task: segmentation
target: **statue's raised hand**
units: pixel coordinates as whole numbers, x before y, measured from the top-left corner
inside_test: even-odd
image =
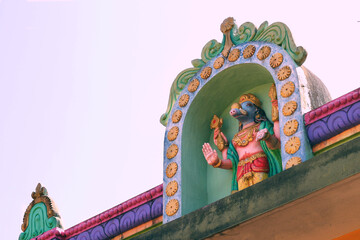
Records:
[[[213,166],[219,163],[219,158],[217,153],[216,150],[212,149],[209,143],[204,143],[202,149],[204,156],[207,161],[209,165]]]

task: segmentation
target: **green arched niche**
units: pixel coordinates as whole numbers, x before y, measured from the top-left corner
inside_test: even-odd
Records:
[[[246,63],[233,66],[226,69],[216,75],[198,92],[189,108],[184,120],[181,146],[182,152],[181,169],[182,167],[182,215],[186,214],[215,201],[229,195],[231,191],[231,170],[215,169],[208,165],[202,153],[202,146],[205,142],[209,142],[216,149],[213,142],[213,130],[210,129],[210,122],[214,114],[221,116],[224,120],[222,130],[230,142],[238,127],[238,122],[228,114],[231,104],[238,101],[240,96],[245,93],[253,93],[263,102],[263,108],[266,112],[269,119],[271,119],[271,103],[268,94],[269,88],[274,81],[271,75],[266,68],[258,64],[252,63]]]

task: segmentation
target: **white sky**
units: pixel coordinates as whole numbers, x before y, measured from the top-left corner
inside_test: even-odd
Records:
[[[286,23],[291,30],[296,43],[308,50],[308,57],[304,65],[324,81],[334,99],[360,86],[359,75],[360,4],[357,0],[349,1],[274,1],[135,1],[101,0],[0,0],[0,186],[3,192],[0,202],[0,239],[18,239],[25,209],[32,200],[30,195],[40,181],[58,205],[65,229],[70,227],[145,191],[162,183],[163,140],[165,128],[158,121],[166,109],[170,87],[177,74],[185,68],[191,67],[191,59],[200,58],[201,48],[211,39],[222,40],[220,25],[227,16],[234,16],[239,26],[248,20],[258,26],[266,20],[270,23],[280,21]]]

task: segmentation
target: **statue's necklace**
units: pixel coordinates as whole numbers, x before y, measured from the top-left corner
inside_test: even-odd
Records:
[[[254,133],[258,132],[258,128],[260,124],[260,123],[253,125],[244,129],[240,131],[236,134],[234,135],[233,142],[237,144],[239,146],[244,147],[242,146],[247,146],[249,143],[250,142],[254,140]]]

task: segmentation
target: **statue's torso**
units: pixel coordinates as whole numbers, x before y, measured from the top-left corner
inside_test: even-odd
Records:
[[[240,159],[244,159],[245,156],[249,156],[256,153],[260,152],[264,152],[261,146],[259,141],[256,141],[256,135],[259,130],[260,124],[261,123],[259,123],[243,129],[236,134],[235,134],[233,140],[232,138],[232,142],[238,154],[239,158]]]

